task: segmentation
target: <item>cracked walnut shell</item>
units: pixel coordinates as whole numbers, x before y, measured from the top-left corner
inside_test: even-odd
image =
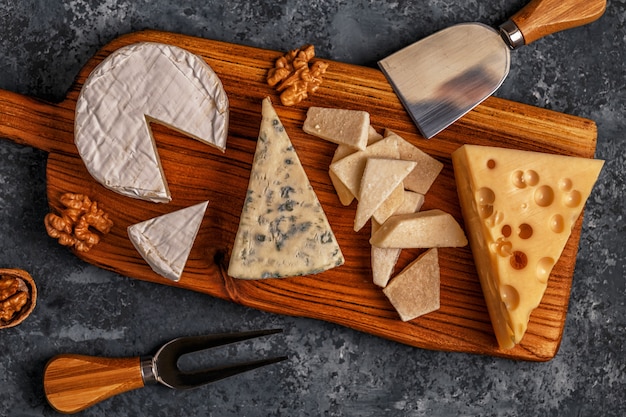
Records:
[[[37,290],[33,279],[26,271],[19,269],[0,269],[0,329],[5,328],[13,327],[19,324],[27,318],[36,306]]]

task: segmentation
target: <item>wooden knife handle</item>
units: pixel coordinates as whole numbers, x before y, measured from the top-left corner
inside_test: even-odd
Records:
[[[77,153],[73,140],[74,120],[74,106],[67,102],[63,102],[59,104],[53,104],[4,90],[0,90],[0,138],[8,138],[17,143],[34,147],[48,152]]]
[[[80,411],[108,398],[121,393],[143,387],[144,383],[141,372],[140,358],[107,358],[70,354],[64,354],[53,357],[46,365],[43,380],[45,395],[51,406],[58,412],[69,414]]]
[[[510,19],[515,23],[522,34],[526,45],[545,36],[564,30],[584,25],[594,21],[603,15],[606,8],[606,0],[533,0],[518,12]]]

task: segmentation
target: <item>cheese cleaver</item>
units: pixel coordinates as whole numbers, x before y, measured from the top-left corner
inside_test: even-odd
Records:
[[[481,23],[461,23],[440,31],[393,54],[378,62],[379,66],[422,134],[426,138],[431,138],[467,113],[497,90],[508,74],[510,65],[510,51],[553,33],[586,24],[596,20],[603,14],[606,7],[606,0],[533,0],[496,30]]]

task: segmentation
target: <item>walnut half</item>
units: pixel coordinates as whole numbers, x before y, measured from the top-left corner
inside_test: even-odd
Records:
[[[0,329],[12,327],[22,323],[33,310],[36,304],[37,290],[33,279],[26,271],[18,269],[0,269]]]
[[[322,61],[310,62],[315,56],[314,45],[306,45],[300,48],[290,51],[276,60],[274,68],[270,69],[267,75],[267,82],[270,86],[275,87],[280,94],[281,103],[286,106],[295,105],[316,91],[322,83],[322,76],[326,71],[328,64]]]
[[[93,201],[86,195],[80,194],[65,193],[61,196],[60,200],[65,208],[59,215],[52,213],[48,213],[44,219],[44,223],[49,236],[58,240],[61,245],[68,246],[72,246],[77,250],[81,252],[87,252],[100,241],[100,236],[97,232],[104,234],[108,233],[112,227],[113,223],[105,212],[99,208],[97,202]]]

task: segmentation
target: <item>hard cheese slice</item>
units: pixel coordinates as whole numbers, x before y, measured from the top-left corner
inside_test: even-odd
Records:
[[[361,182],[359,200],[354,222],[354,230],[359,231],[366,223],[374,213],[392,193],[407,175],[412,171],[416,164],[414,161],[408,161],[395,159],[381,158],[368,158],[366,163]]]
[[[344,258],[323,210],[301,164],[296,152],[270,101],[267,97],[262,104],[262,120],[247,193],[240,218],[240,222],[231,256],[228,272],[232,277],[247,279],[276,278],[314,274],[343,264]]]
[[[462,210],[475,262],[498,343],[501,348],[510,348],[519,343],[526,331],[530,315],[542,300],[552,268],[560,257],[574,225],[582,210],[603,165],[603,161],[597,160],[491,147],[464,145],[451,155]]]
[[[148,122],[153,121],[161,123],[221,150],[225,150],[228,127],[228,101],[219,78],[201,58],[181,48],[157,43],[138,43],[119,49],[107,57],[88,77],[81,91],[76,105],[75,126],[75,142],[81,157],[91,175],[104,186],[123,195],[156,202],[169,202],[171,198]]]
[[[428,313],[438,310],[440,307],[440,270],[438,260],[438,252],[436,248],[431,248],[415,260],[393,279],[382,291],[390,301],[400,316],[402,321],[408,321]]]
[[[129,226],[127,231],[131,242],[144,259],[156,273],[171,280],[176,281],[180,280],[183,271],[203,219],[209,201],[207,201]]]

